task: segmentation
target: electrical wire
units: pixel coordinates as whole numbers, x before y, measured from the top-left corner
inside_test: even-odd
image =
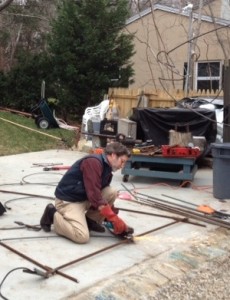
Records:
[[[14,198],[9,200],[5,202],[4,203],[4,208],[9,209],[7,210],[11,210],[11,207],[7,206],[7,203],[14,201],[25,199],[30,198],[32,197],[21,197],[19,198]]]
[[[191,189],[199,191],[206,191],[207,193],[211,193],[213,192],[208,190],[212,189],[211,190],[213,189],[213,186],[211,185],[198,186],[196,185],[191,181],[187,180],[188,181],[184,181],[178,186],[173,186],[169,184],[162,182],[154,183],[144,187],[136,187],[131,181],[130,184],[131,184],[133,188],[130,189],[131,194],[137,194],[139,190],[149,189],[153,187],[154,186],[163,186],[168,187],[174,190],[177,190],[183,188],[183,189],[189,185]],[[123,192],[125,190],[119,190],[119,192]],[[122,199],[121,197],[121,200],[125,200],[127,199]]]
[[[3,295],[1,291],[2,289],[3,284],[9,275],[13,272],[17,270],[30,271],[31,273],[31,270],[25,267],[19,267],[15,268],[9,271],[4,277],[0,284],[0,297],[5,300],[9,300],[9,298],[7,298],[4,296]]]
[[[51,182],[47,184],[47,183],[31,182],[25,180],[26,178],[31,177],[35,175],[39,175],[40,174],[45,175],[43,174],[48,175],[55,175],[53,174],[63,176],[63,173],[56,173],[48,171],[48,173],[40,172],[33,173],[26,175],[23,177],[22,178],[21,182],[25,184],[30,184],[43,185],[52,186],[56,186],[58,182]]]
[[[57,182],[52,182],[48,184],[46,181],[46,183],[36,182],[31,182],[25,179],[35,175],[41,174],[43,175],[47,173],[41,172],[35,172],[37,173],[33,173],[23,176],[20,183],[12,183],[0,184],[0,186],[10,186],[27,184],[42,185],[51,186],[55,186],[59,183]],[[4,203],[4,207],[9,210],[11,210],[11,207],[7,206],[8,203],[14,201],[16,201],[28,198],[44,198],[44,196],[38,195],[33,195],[26,197],[14,198],[9,200]],[[63,174],[62,173],[50,172],[46,174],[49,175],[58,175],[63,176]],[[50,200],[50,198],[51,197],[47,196],[47,200]],[[14,194],[14,192],[11,193]]]

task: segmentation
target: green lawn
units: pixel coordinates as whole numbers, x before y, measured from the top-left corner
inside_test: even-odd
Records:
[[[45,150],[52,149],[73,147],[76,143],[76,132],[64,129],[57,128],[47,129],[48,130],[39,129],[36,125],[34,119],[25,117],[20,115],[7,112],[0,112],[0,156],[16,154],[30,152],[40,151]],[[31,128],[32,129],[39,132],[32,131],[26,128],[19,127],[16,124]],[[6,121],[14,122],[15,124],[10,123]],[[45,134],[50,135],[50,136],[43,135]]]

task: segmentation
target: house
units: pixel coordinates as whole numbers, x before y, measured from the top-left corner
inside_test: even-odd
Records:
[[[133,16],[128,20],[125,28],[127,32],[135,34],[134,42],[136,52],[132,59],[135,72],[134,83],[130,85],[130,88],[143,88],[170,89],[221,90],[223,78],[223,69],[224,61],[229,59],[230,55],[230,4],[228,0],[215,0],[191,1],[194,5],[187,5],[183,8],[178,3],[182,4],[186,1],[168,1],[157,1],[157,3]]]

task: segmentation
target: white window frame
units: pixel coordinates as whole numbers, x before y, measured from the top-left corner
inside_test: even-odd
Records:
[[[195,63],[194,81],[194,89],[197,90],[198,85],[198,81],[207,80],[214,80],[219,81],[219,86],[218,90],[221,90],[222,88],[222,73],[223,65],[222,61],[218,60],[213,60],[211,61],[199,61]],[[215,63],[219,63],[220,68],[219,69],[219,76],[198,76],[198,67],[200,63],[208,63],[206,64]]]

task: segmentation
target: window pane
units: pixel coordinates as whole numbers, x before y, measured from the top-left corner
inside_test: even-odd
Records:
[[[219,90],[219,81],[217,80],[198,80],[197,83],[197,89],[204,90],[215,90],[213,91]]]
[[[208,63],[198,63],[198,77],[207,77],[220,76],[220,63],[218,62],[210,62]]]

